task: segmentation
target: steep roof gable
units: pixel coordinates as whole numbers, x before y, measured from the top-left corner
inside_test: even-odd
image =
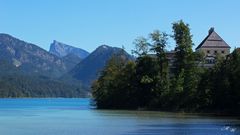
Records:
[[[197,46],[196,50],[200,48],[230,48],[230,46],[217,34],[214,30],[214,28],[211,28],[209,31],[209,33],[207,37]]]

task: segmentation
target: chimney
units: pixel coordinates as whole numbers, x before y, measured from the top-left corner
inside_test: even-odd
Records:
[[[209,33],[210,35],[213,31],[214,33],[214,27],[212,27],[209,29]]]

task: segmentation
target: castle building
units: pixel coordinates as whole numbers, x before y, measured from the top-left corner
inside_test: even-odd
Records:
[[[202,52],[204,55],[205,60],[204,67],[212,67],[215,63],[215,61],[218,56],[225,57],[230,54],[230,49],[231,47],[215,32],[214,28],[210,28],[209,32],[206,38],[197,46],[196,51],[197,52]]]

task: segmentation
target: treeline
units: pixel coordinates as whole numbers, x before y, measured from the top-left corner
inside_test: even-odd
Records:
[[[62,81],[54,79],[49,78],[44,76],[24,75],[16,74],[8,74],[10,75],[0,77],[0,98],[4,98],[29,97],[36,97],[40,98],[47,97],[66,97],[64,98],[70,97],[68,98],[75,97],[84,97],[87,95],[87,91],[84,90],[82,86],[79,86],[75,84],[66,83]]]
[[[75,82],[67,78],[61,79],[62,80],[48,76],[45,76],[45,73],[35,73],[22,71],[22,70],[12,65],[12,64],[5,60],[0,60],[0,98],[6,98],[37,97],[41,97],[39,98],[48,97],[84,97],[88,96],[87,88],[86,88],[79,84],[79,82]]]
[[[135,61],[129,61],[121,57],[121,54],[114,56],[108,63],[98,79],[92,86],[92,90],[94,99],[98,108],[113,109],[152,109],[178,111],[192,111],[229,112],[240,113],[240,85],[238,81],[240,77],[240,51],[236,50],[224,60],[219,59],[216,65],[211,69],[206,69],[200,66],[203,61],[203,55],[200,53],[193,52],[192,48],[193,44],[189,26],[181,20],[172,24],[173,34],[170,36],[163,32],[155,31],[149,34],[149,38],[140,37],[135,40],[135,48],[133,52],[137,57]],[[171,62],[167,57],[166,50],[169,36],[171,37],[176,41],[175,53]]]

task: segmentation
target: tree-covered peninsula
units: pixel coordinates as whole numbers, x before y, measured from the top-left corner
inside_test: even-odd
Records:
[[[236,49],[230,54],[225,57],[217,56],[215,64],[213,67],[209,68],[202,66],[205,61],[201,52],[195,52],[192,50],[193,44],[192,37],[189,26],[181,20],[172,24],[172,28],[173,34],[169,35],[163,32],[157,30],[149,34],[149,38],[140,37],[134,41],[135,47],[133,51],[137,59],[130,61],[122,57],[121,53],[111,58],[98,79],[92,86],[93,98],[98,108],[111,109],[149,109],[169,111],[206,112],[215,112],[233,114],[240,114],[240,84],[238,83],[240,76],[240,50]],[[171,60],[168,58],[166,48],[169,38],[173,38],[176,44],[173,55]]]

